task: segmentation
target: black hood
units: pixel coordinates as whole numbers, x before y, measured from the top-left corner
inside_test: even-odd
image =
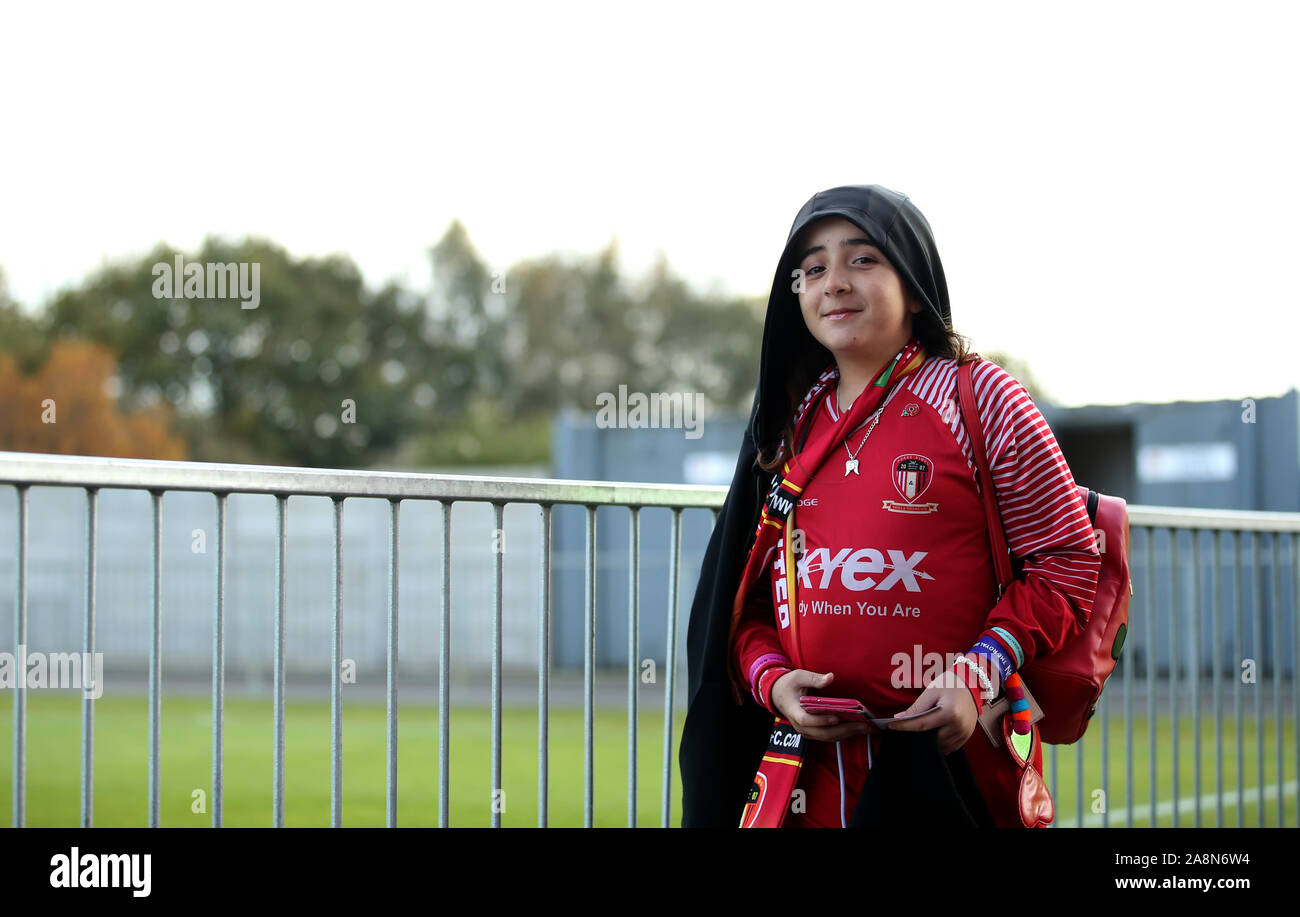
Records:
[[[797,214],[774,276],[765,323],[758,385],[728,495],[718,515],[702,563],[690,616],[687,639],[689,706],[679,751],[683,790],[683,826],[737,826],[755,771],[771,733],[772,715],[748,697],[734,698],[727,662],[731,609],[771,476],[757,465],[758,445],[771,446],[784,428],[790,407],[783,370],[788,370],[787,359],[807,348],[820,348],[818,371],[833,363],[833,356],[808,332],[793,289],[794,242],[801,230],[818,218],[839,215],[856,224],[887,257],[919,302],[950,328],[948,293],[943,271],[928,222],[906,196],[876,185],[837,187],[814,195]]]
[[[811,335],[802,316],[793,287],[798,254],[793,245],[802,230],[815,221],[830,216],[841,216],[856,224],[884,254],[922,306],[945,327],[951,327],[949,300],[944,272],[928,221],[907,196],[878,185],[839,186],[816,194],[803,205],[794,220],[774,276],[766,314],[756,402],[750,421],[750,436],[760,446],[775,440],[789,418],[784,378],[777,372],[768,372],[785,355],[808,348],[820,353],[822,367],[833,362],[832,354]]]

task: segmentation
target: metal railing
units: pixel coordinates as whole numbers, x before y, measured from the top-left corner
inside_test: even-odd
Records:
[[[99,489],[124,488],[149,491],[152,498],[153,627],[149,663],[149,826],[160,823],[161,583],[161,501],[164,491],[211,492],[217,499],[216,556],[217,573],[212,646],[212,825],[222,825],[226,499],[232,493],[271,494],[277,498],[277,537],[274,688],[274,826],[284,824],[284,643],[286,502],[289,496],[324,496],[333,500],[334,585],[331,690],[331,825],[341,825],[342,786],[341,669],[343,503],[348,496],[389,500],[386,800],[386,823],[395,826],[397,811],[397,735],[398,537],[401,502],[408,500],[436,501],[442,506],[442,588],[439,681],[439,826],[446,827],[449,819],[450,689],[451,504],[462,500],[491,504],[500,531],[506,503],[529,503],[540,507],[542,534],[538,630],[539,826],[547,825],[549,726],[551,513],[554,505],[567,504],[586,507],[586,556],[584,692],[584,819],[589,828],[593,823],[595,521],[598,506],[629,506],[631,536],[628,683],[629,744],[628,819],[635,825],[637,789],[636,714],[639,565],[639,509],[666,506],[672,513],[661,811],[664,827],[670,823],[674,697],[677,662],[678,585],[682,510],[696,507],[718,511],[727,489],[694,485],[657,485],[331,470],[0,453],[0,482],[17,487],[17,550],[14,635],[16,646],[26,645],[28,489],[33,486],[82,487],[87,499],[86,536],[87,587],[84,626],[85,652],[95,654],[95,578]],[[497,552],[494,565],[493,650],[491,681],[492,786],[501,787],[502,719],[501,690],[502,553]],[[25,823],[26,737],[26,684],[14,684],[13,825]],[[83,699],[81,825],[93,824],[94,700]],[[500,812],[493,809],[492,826],[500,826]]]
[[[1163,817],[1179,828],[1186,813],[1199,828],[1212,799],[1216,826],[1226,826],[1225,807],[1236,808],[1236,826],[1244,826],[1246,806],[1254,802],[1258,826],[1266,826],[1266,803],[1275,803],[1275,826],[1287,825],[1285,799],[1293,799],[1291,825],[1300,824],[1300,798],[1295,777],[1300,759],[1300,678],[1296,675],[1300,653],[1300,557],[1297,550],[1300,514],[1132,506],[1128,507],[1132,532],[1129,556],[1134,595],[1130,611],[1128,645],[1104,693],[1090,731],[1074,746],[1074,813],[1065,823],[1078,826],[1157,824]],[[1110,707],[1121,704],[1124,735],[1125,802],[1122,819],[1112,817],[1109,807]],[[1145,681],[1149,803],[1138,806],[1135,781],[1134,695],[1139,677]],[[1085,749],[1100,741],[1100,785],[1102,806],[1085,814]],[[1183,792],[1180,725],[1185,689],[1192,720],[1192,792]],[[1253,699],[1255,785],[1247,798],[1243,703],[1248,693]],[[1209,706],[1214,750],[1214,791],[1203,794],[1203,711]],[[1236,793],[1224,791],[1225,706],[1231,701]],[[1265,687],[1272,687],[1273,785],[1266,782]],[[1058,801],[1059,747],[1050,746],[1050,791]],[[1161,762],[1171,769],[1172,799],[1159,800]],[[1159,741],[1159,702],[1162,692],[1170,735],[1166,744]],[[1212,539],[1209,564],[1204,563],[1203,540]],[[1283,695],[1289,680],[1290,714],[1284,714]],[[1287,762],[1285,732],[1292,730],[1291,755]],[[1231,617],[1224,619],[1225,591],[1229,593]],[[1268,602],[1261,599],[1261,584],[1268,587]],[[1243,548],[1248,549],[1249,564],[1243,563]],[[1224,684],[1232,677],[1230,698]]]
[[[273,824],[284,825],[285,717],[285,573],[287,500],[291,496],[327,497],[333,501],[333,607],[331,697],[331,825],[342,824],[341,646],[343,578],[343,503],[350,497],[388,500],[386,824],[397,824],[399,510],[404,500],[440,503],[442,584],[439,629],[439,754],[438,825],[449,821],[449,754],[452,503],[473,502],[492,506],[497,531],[503,531],[503,508],[512,502],[538,506],[541,527],[537,675],[538,721],[538,824],[548,823],[552,510],[559,504],[585,507],[583,679],[584,824],[594,823],[594,679],[597,507],[628,507],[628,825],[637,824],[637,710],[641,508],[662,506],[671,510],[661,822],[670,824],[682,511],[694,507],[717,512],[726,496],[726,487],[619,483],[329,470],[0,453],[0,482],[17,489],[14,633],[16,646],[27,643],[28,490],[34,486],[81,488],[86,496],[84,647],[94,655],[99,490],[121,488],[149,492],[152,506],[152,626],[149,659],[149,825],[160,824],[160,721],[162,642],[161,500],[166,491],[203,491],[216,497],[216,578],[212,628],[212,825],[223,824],[226,502],[230,494],[267,494],[276,497]],[[1172,823],[1188,808],[1202,821],[1201,678],[1212,674],[1217,824],[1224,824],[1224,804],[1235,805],[1240,826],[1246,805],[1242,678],[1234,678],[1232,696],[1236,734],[1236,799],[1223,791],[1224,675],[1249,657],[1259,672],[1253,683],[1256,781],[1254,801],[1262,825],[1266,807],[1263,678],[1272,685],[1276,824],[1285,824],[1284,799],[1295,796],[1295,781],[1287,781],[1283,731],[1300,713],[1300,630],[1296,621],[1300,514],[1210,511],[1129,506],[1134,536],[1129,555],[1135,588],[1128,646],[1087,737],[1074,746],[1075,824],[1115,824],[1106,806],[1085,816],[1085,749],[1100,736],[1100,786],[1103,801],[1110,793],[1110,705],[1118,702],[1123,710],[1126,825],[1156,821],[1171,804],[1161,800],[1157,762],[1166,757],[1172,763]],[[493,787],[502,786],[502,553],[493,562],[491,697],[491,762]],[[25,824],[27,688],[20,678],[14,687],[13,824]],[[1150,802],[1140,820],[1135,789],[1134,702],[1140,676],[1145,680]],[[93,824],[94,700],[85,697],[82,710],[81,825]],[[1194,722],[1194,791],[1184,797],[1179,778],[1179,693],[1189,686]],[[1231,639],[1222,642],[1222,551],[1226,538],[1233,559]],[[1173,736],[1167,748],[1158,738],[1158,702],[1163,691]],[[1050,747],[1049,783],[1058,801],[1058,749]],[[1213,619],[1203,618],[1202,584],[1210,573]],[[1201,535],[1213,534],[1213,565],[1202,565]],[[1248,578],[1251,601],[1249,656],[1242,596]],[[1284,676],[1290,670],[1290,717],[1283,716]],[[1260,580],[1267,567],[1270,602],[1260,601]],[[1190,537],[1190,565],[1179,547],[1180,532]],[[1283,577],[1281,542],[1285,536],[1290,577]],[[1206,622],[1212,627],[1210,653],[1202,644]],[[1300,758],[1300,734],[1294,740],[1292,772]],[[1289,621],[1291,652],[1283,639],[1283,620]],[[1243,563],[1242,545],[1249,545],[1249,578]],[[1161,571],[1168,573],[1168,590],[1157,587]],[[1264,641],[1265,611],[1271,624],[1271,640]],[[494,809],[490,823],[500,826],[500,812]],[[1158,626],[1166,605],[1168,627]],[[1260,546],[1267,536],[1272,558]]]

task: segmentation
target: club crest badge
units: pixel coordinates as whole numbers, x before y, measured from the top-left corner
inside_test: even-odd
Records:
[[[895,458],[891,464],[891,478],[895,489],[902,498],[903,502],[888,500],[882,501],[882,508],[888,511],[909,514],[925,514],[937,512],[938,504],[934,502],[919,502],[932,483],[933,462],[925,456],[914,453],[905,453]]]

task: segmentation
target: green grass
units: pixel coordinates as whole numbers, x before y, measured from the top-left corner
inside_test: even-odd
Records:
[[[79,822],[81,705],[77,693],[35,691],[28,694],[26,824],[33,826],[75,826]],[[144,826],[148,816],[148,706],[146,697],[105,697],[96,702],[94,823],[98,826]],[[164,696],[162,705],[161,776],[161,824],[202,828],[211,824],[211,708],[206,698]],[[272,822],[272,709],[270,700],[229,697],[225,707],[224,823],[228,826],[269,826]],[[286,704],[286,826],[325,826],[330,820],[330,714],[328,701],[291,701]],[[343,711],[342,819],[345,826],[383,826],[385,819],[386,719],[382,703],[346,702]],[[453,708],[451,719],[450,823],[454,826],[487,826],[491,820],[491,719],[487,708]],[[438,720],[435,706],[403,703],[399,715],[398,825],[438,824]],[[503,710],[503,826],[537,825],[537,716],[534,707]],[[551,708],[549,824],[580,827],[584,821],[583,722],[581,709]],[[594,725],[594,824],[619,827],[627,823],[627,720],[622,710],[597,710]],[[638,824],[659,825],[663,729],[662,710],[656,705],[640,712]],[[1190,716],[1179,717],[1179,789],[1184,799],[1215,792],[1215,738],[1212,719],[1203,718],[1200,740],[1202,770],[1199,790],[1194,784],[1195,739]],[[1113,713],[1109,720],[1110,758],[1107,805],[1112,825],[1126,823],[1124,724]],[[1296,781],[1295,720],[1283,717],[1283,777],[1276,773],[1276,732],[1271,716],[1264,716],[1264,786]],[[12,824],[12,692],[0,694],[0,825]],[[1134,717],[1133,791],[1138,825],[1149,824],[1150,793],[1147,719]],[[1258,777],[1254,718],[1242,717],[1246,826],[1259,825],[1255,793]],[[1059,748],[1056,799],[1058,823],[1076,816],[1076,749]],[[1093,791],[1101,787],[1101,732],[1097,721],[1083,741],[1084,816],[1092,815]],[[1157,718],[1157,802],[1174,799],[1170,717]],[[1224,719],[1224,790],[1233,802],[1236,797],[1235,722]],[[1284,825],[1297,826],[1295,789],[1283,798]],[[680,784],[674,768],[671,825],[680,822]],[[1202,806],[1202,825],[1217,825],[1214,799]],[[192,812],[195,789],[208,793],[207,812]],[[1276,801],[1265,800],[1264,825],[1276,826]],[[1224,824],[1237,825],[1236,807],[1224,805]],[[682,722],[680,711],[675,717],[674,760]],[[1180,814],[1179,825],[1194,825],[1194,812]],[[1043,757],[1051,781],[1050,747]],[[1172,815],[1164,815],[1157,824],[1172,826]]]
[[[1196,740],[1192,715],[1179,715],[1179,760],[1178,789],[1189,806],[1197,796],[1209,796],[1201,802],[1201,826],[1217,826],[1215,726],[1212,717],[1202,714],[1200,743],[1201,775],[1199,789],[1195,780]],[[1122,719],[1112,712],[1107,725],[1109,768],[1106,805],[1111,825],[1127,824],[1125,729]],[[1263,785],[1267,788],[1296,782],[1295,718],[1282,716],[1283,776],[1277,775],[1277,729],[1266,709],[1263,719]],[[1133,797],[1136,826],[1150,826],[1151,784],[1149,722],[1146,716],[1133,716]],[[1245,827],[1260,826],[1256,789],[1260,785],[1254,716],[1241,717]],[[1094,791],[1102,787],[1102,732],[1100,722],[1093,722],[1083,740],[1083,813],[1086,821],[1093,813]],[[1223,826],[1237,826],[1236,719],[1223,717]],[[1156,762],[1157,804],[1174,800],[1172,718],[1166,714],[1156,718]],[[1075,746],[1057,749],[1059,773],[1054,797],[1059,821],[1077,818],[1077,754]],[[1297,795],[1294,788],[1283,794],[1283,826],[1297,826]],[[1263,826],[1278,827],[1276,799],[1265,798]],[[1197,824],[1194,809],[1179,813],[1178,827],[1189,827]],[[1043,761],[1050,787],[1051,747],[1044,750]],[[1173,827],[1172,813],[1157,818],[1157,826]]]
[[[28,694],[26,824],[30,826],[72,826],[79,825],[81,701],[76,693],[34,691]],[[104,697],[95,705],[94,822],[95,826],[138,826],[148,824],[148,698]],[[211,702],[200,698],[163,696],[161,711],[161,825],[204,827],[211,825]],[[224,825],[271,826],[274,725],[271,700],[229,697],[224,707]],[[286,702],[285,825],[326,827],[330,821],[330,709],[328,701],[290,702]],[[342,823],[347,827],[385,825],[386,716],[382,703],[343,703]],[[436,706],[403,703],[399,708],[398,826],[432,826],[438,824],[438,723]],[[491,818],[491,717],[486,708],[452,708],[449,818],[451,826],[487,826]],[[504,709],[502,714],[503,826],[538,825],[537,709]],[[550,716],[549,825],[581,827],[584,823],[583,710],[553,707]],[[594,825],[627,825],[627,718],[622,710],[597,710],[594,722]],[[663,716],[660,708],[640,710],[638,738],[638,825],[660,825]],[[0,825],[12,824],[12,692],[3,692],[0,709]],[[672,825],[680,822],[680,781],[674,776]],[[196,788],[208,794],[206,813],[192,812]],[[680,737],[681,715],[673,723]]]

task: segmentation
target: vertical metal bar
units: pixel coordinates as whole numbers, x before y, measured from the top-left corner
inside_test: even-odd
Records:
[[[498,829],[501,825],[501,806],[499,802],[503,791],[501,755],[502,734],[501,685],[502,645],[502,585],[504,544],[503,503],[493,502],[495,529],[493,543],[493,612],[491,676],[491,709],[492,731],[491,766],[492,793],[491,810],[491,826]]]
[[[151,827],[160,827],[160,768],[161,640],[162,617],[161,612],[161,507],[162,491],[151,491],[153,531],[152,548],[153,570],[153,614],[150,653],[150,676],[149,680],[150,714],[149,804],[149,823]]]
[[[449,760],[450,681],[449,677],[450,659],[450,589],[451,501],[440,501],[442,512],[442,600],[440,623],[439,697],[439,827],[446,828],[449,824]]]
[[[1200,631],[1201,625],[1200,602],[1200,581],[1201,575],[1200,552],[1200,529],[1191,529],[1189,533],[1192,541],[1192,619],[1191,638],[1192,682],[1191,698],[1193,719],[1194,826],[1202,827],[1201,798],[1201,769],[1202,757],[1201,750]]]
[[[1216,816],[1216,827],[1223,827],[1223,727],[1221,685],[1222,654],[1221,547],[1221,530],[1215,528],[1213,543],[1213,574],[1212,578],[1213,598],[1213,697],[1215,730]]]
[[[541,504],[542,541],[540,579],[541,604],[538,625],[539,666],[538,698],[539,720],[538,724],[539,742],[538,827],[546,827],[548,822],[549,758],[549,668],[550,664],[549,641],[550,603],[551,519],[551,504]]]
[[[287,496],[277,494],[277,550],[275,572],[277,583],[276,605],[274,614],[275,644],[273,700],[274,715],[273,808],[273,823],[276,828],[284,827],[285,733],[284,685],[286,570],[286,532]]]
[[[1181,787],[1179,777],[1179,715],[1178,704],[1179,630],[1178,577],[1179,573],[1177,559],[1178,548],[1177,529],[1170,527],[1169,532],[1170,591],[1171,603],[1170,644],[1171,649],[1170,672],[1170,702],[1173,804],[1172,817],[1172,827],[1179,828],[1179,804],[1181,800]]]
[[[596,563],[596,507],[589,504],[586,508],[586,569],[584,595],[584,827],[593,827],[594,795],[593,744],[593,723],[594,631],[595,627],[594,610]]]
[[[662,780],[662,827],[669,827],[671,816],[671,802],[673,751],[673,726],[677,633],[680,554],[681,540],[681,507],[673,507],[670,547],[670,565],[666,662],[664,732],[664,758]]]
[[[213,661],[212,684],[212,825],[216,829],[222,827],[223,807],[223,736],[224,696],[224,650],[226,518],[226,493],[216,493],[216,578],[212,657]]]
[[[639,643],[639,506],[629,506],[629,608],[628,631],[628,827],[635,828],[637,821],[637,762],[638,716],[637,712]]]
[[[1300,783],[1300,555],[1297,551],[1297,534],[1292,532],[1289,539],[1292,567],[1292,615],[1293,661],[1291,676],[1293,699],[1295,758],[1297,766],[1297,782]],[[1296,826],[1300,828],[1300,790],[1296,795]]]
[[[1260,587],[1260,534],[1255,530],[1251,535],[1253,632],[1252,649],[1255,677],[1252,686],[1255,705],[1257,783],[1257,818],[1259,827],[1264,827],[1264,748],[1261,680],[1263,676],[1263,626]]]
[[[1109,782],[1109,739],[1108,704],[1104,691],[1099,701],[1099,715],[1101,730],[1101,780],[1102,800],[1101,823],[1103,828],[1109,827],[1109,815],[1111,800]]]
[[[1134,745],[1133,734],[1133,693],[1132,684],[1133,654],[1131,645],[1128,653],[1121,658],[1123,693],[1123,701],[1125,729],[1125,786],[1127,818],[1126,823],[1127,827],[1132,828],[1134,823],[1135,805]],[[1127,642],[1134,643],[1131,623],[1126,637]]]
[[[1149,610],[1147,625],[1147,644],[1148,650],[1147,677],[1149,768],[1150,827],[1157,826],[1158,799],[1157,760],[1158,745],[1157,734],[1156,676],[1158,649],[1156,637],[1158,608],[1156,604],[1155,581],[1156,568],[1155,557],[1156,528],[1150,525],[1147,530],[1147,606]]]
[[[341,651],[343,571],[342,522],[343,497],[333,497],[333,540],[334,544],[333,565],[334,582],[333,589],[332,656],[331,685],[331,827],[341,827],[341,780],[342,758],[341,703]]]
[[[1281,573],[1279,541],[1282,533],[1275,531],[1271,533],[1272,551],[1273,599],[1271,606],[1272,614],[1272,678],[1274,693],[1274,705],[1276,768],[1276,802],[1277,828],[1285,826],[1284,805],[1284,782],[1283,749],[1284,739],[1282,713],[1281,674],[1281,659],[1280,650],[1282,643],[1281,623],[1282,613]]]
[[[1075,823],[1077,827],[1083,827],[1084,803],[1084,764],[1083,747],[1086,735],[1081,737],[1075,744],[1075,781],[1076,803],[1076,818]]]
[[[398,649],[399,561],[399,527],[400,499],[389,499],[390,515],[390,563],[388,575],[388,633],[386,686],[387,704],[387,726],[386,827],[397,827],[398,701]]]
[[[1054,800],[1059,799],[1058,790],[1058,778],[1059,774],[1058,755],[1058,746],[1054,744],[1049,746],[1050,752],[1050,769],[1051,773],[1050,782],[1050,794]],[[1055,819],[1052,824],[1056,824]]]
[[[92,683],[87,680],[85,667],[89,666],[93,677],[103,675],[95,666],[95,638],[97,551],[98,489],[86,487],[87,508],[86,575],[86,597],[83,642],[84,649],[82,681],[83,687],[92,687],[96,693],[102,693],[103,687],[97,679]],[[88,828],[93,826],[94,716],[94,698],[83,690],[82,731],[81,827]]]
[[[1242,664],[1245,660],[1244,631],[1242,542],[1243,532],[1233,531],[1235,612],[1234,617],[1234,652],[1235,658],[1233,683],[1237,792],[1237,827],[1244,827],[1244,745],[1241,686],[1242,682]]]
[[[27,697],[25,654],[27,625],[28,499],[29,492],[27,486],[17,486],[17,556],[15,611],[15,656],[22,662],[14,679],[14,707],[12,809],[13,827],[25,826],[26,755],[26,717]]]

